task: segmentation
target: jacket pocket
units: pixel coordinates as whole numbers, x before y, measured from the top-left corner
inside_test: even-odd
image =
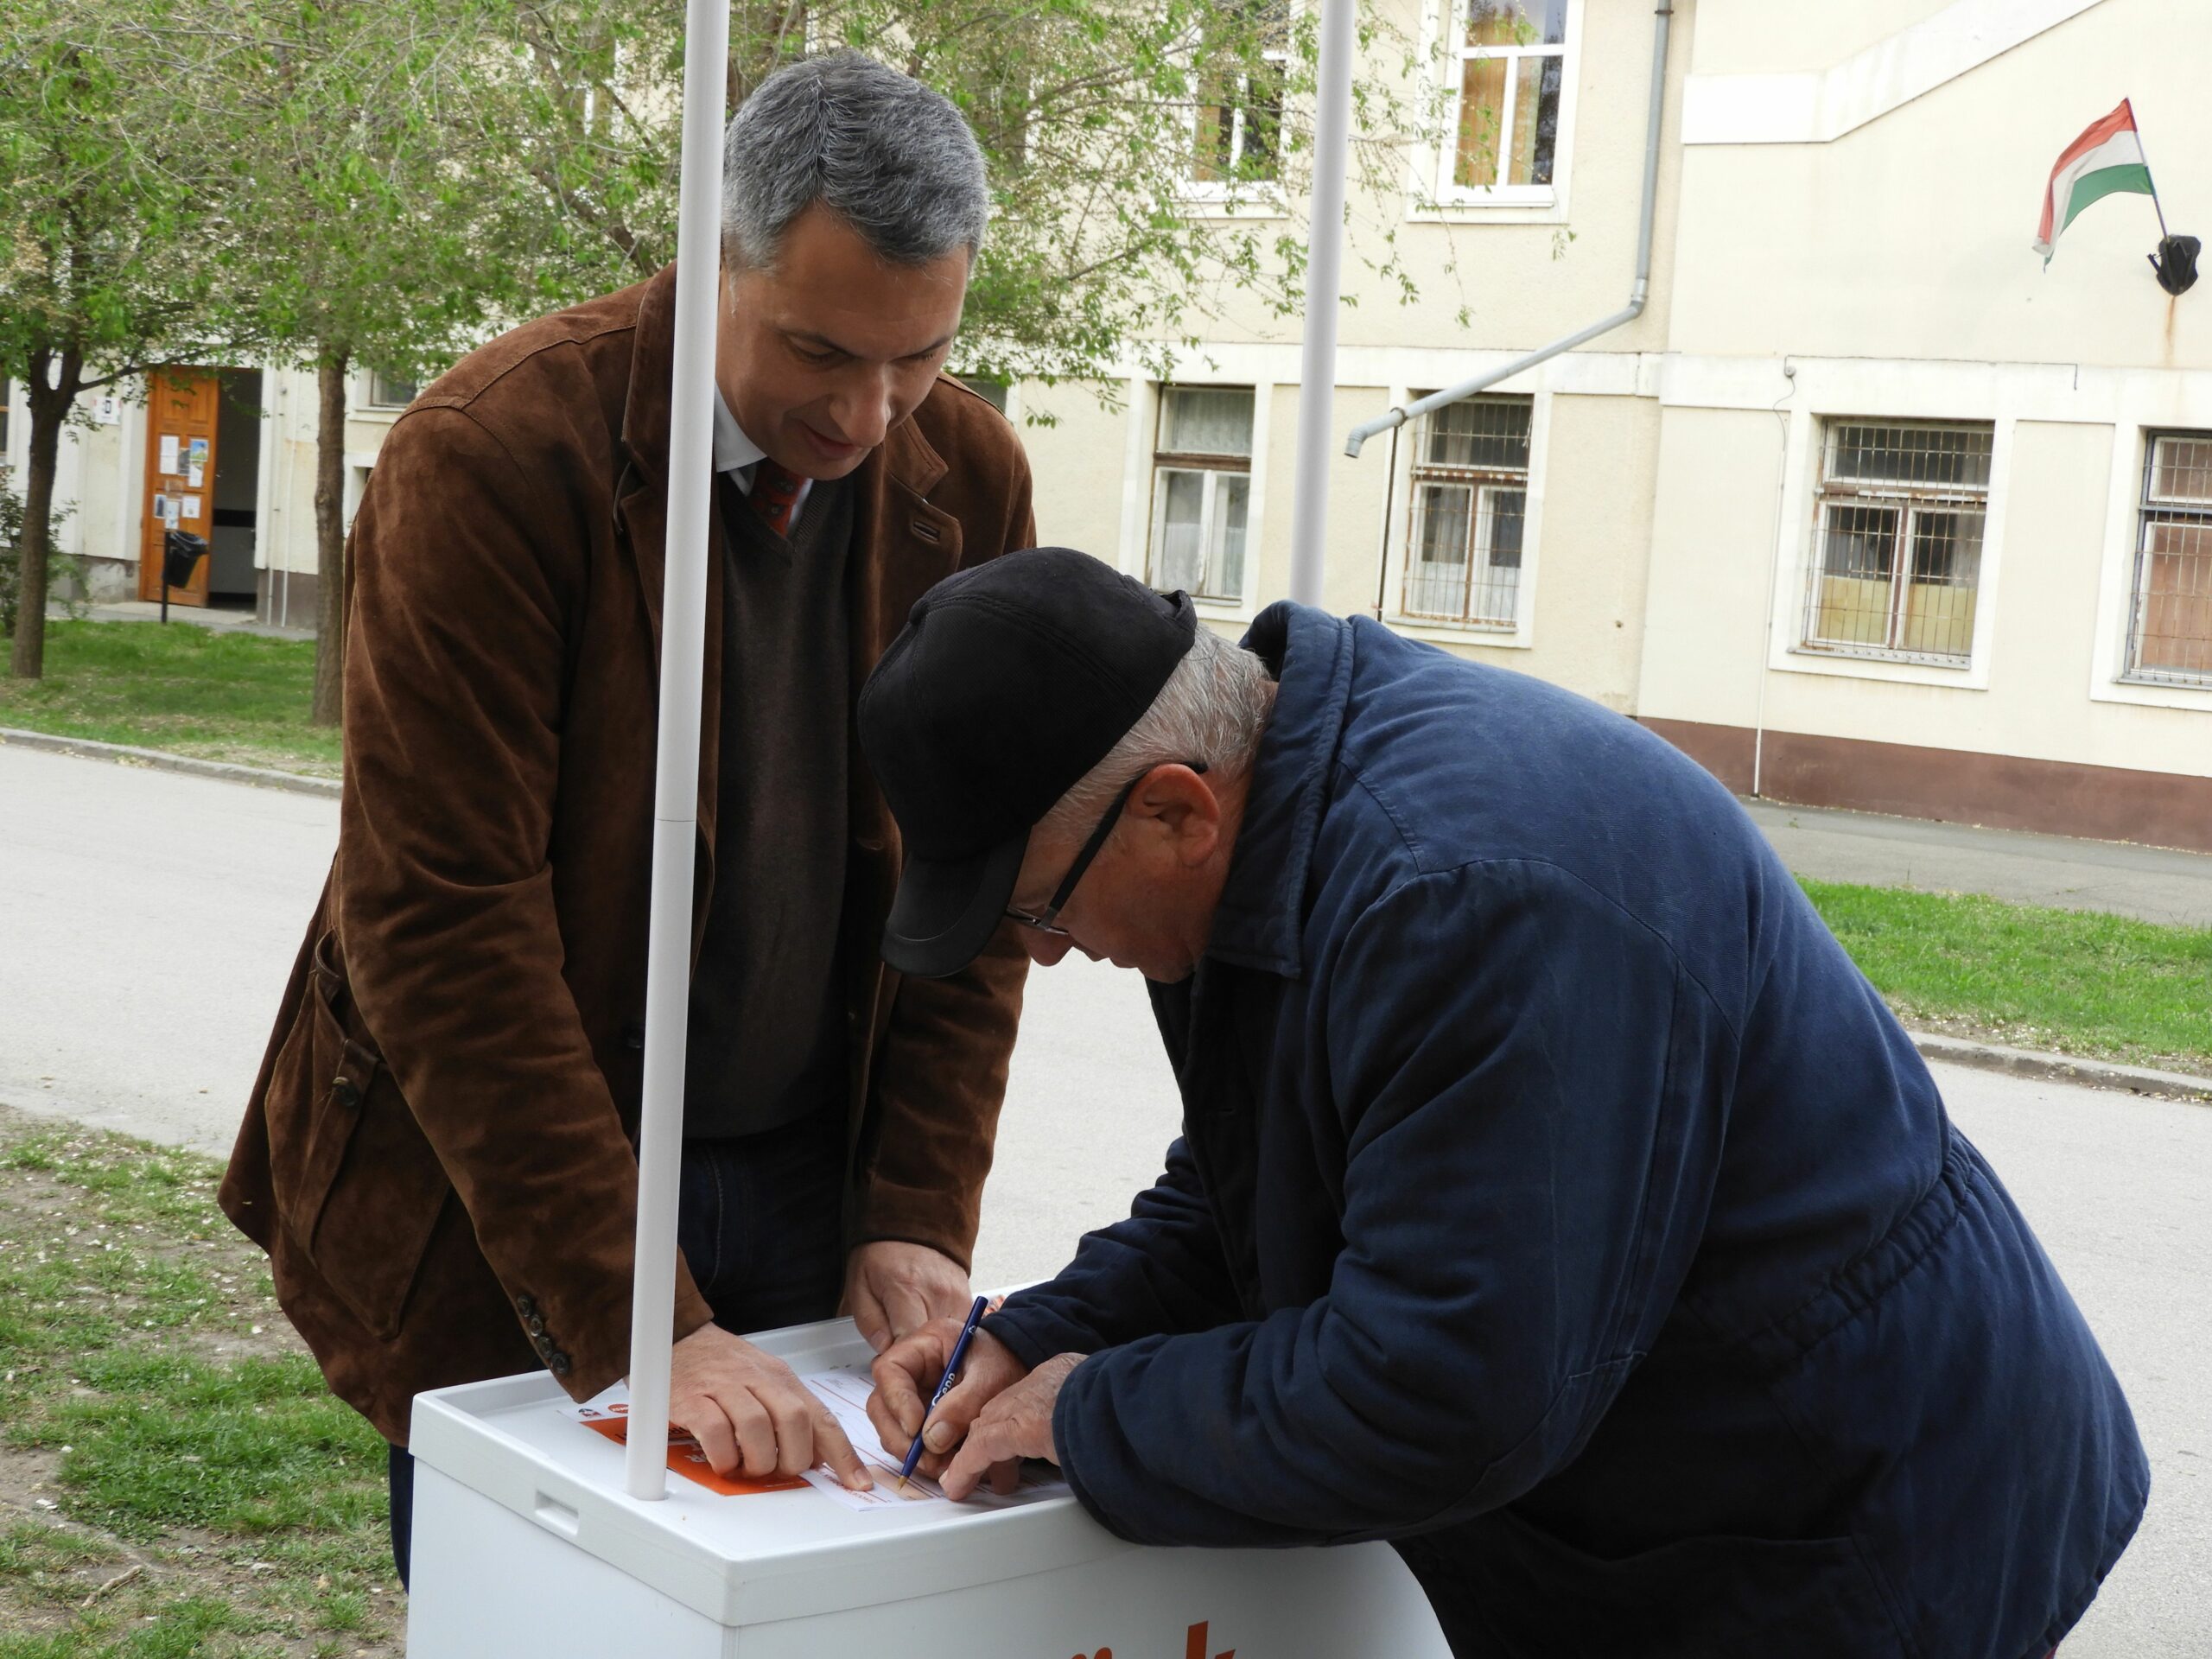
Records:
[[[380,1339],[393,1338],[450,1187],[443,1170],[353,1005],[330,934],[315,946],[304,1013],[306,1122],[272,1150],[272,1172],[287,1228],[315,1270],[350,1311]]]

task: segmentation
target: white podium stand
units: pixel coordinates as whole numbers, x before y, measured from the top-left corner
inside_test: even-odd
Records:
[[[543,1373],[419,1395],[410,1432],[416,1468],[409,1659],[823,1659],[826,1656],[894,1654],[904,1659],[1449,1659],[1427,1603],[1395,1554],[1382,1544],[1281,1552],[1141,1548],[1115,1539],[1065,1497],[995,1512],[932,1503],[908,1510],[852,1511],[814,1489],[723,1497],[672,1475],[666,1500],[641,1503],[624,1491],[622,1449],[560,1413],[568,1397]],[[843,1319],[752,1338],[803,1372],[865,1359],[867,1349]]]

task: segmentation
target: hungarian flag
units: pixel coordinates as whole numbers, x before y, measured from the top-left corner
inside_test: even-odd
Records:
[[[2057,237],[2083,209],[2100,198],[2118,192],[2155,195],[2129,99],[2124,99],[2112,112],[2090,125],[2061,154],[2050,175],[2034,247],[2049,264]]]

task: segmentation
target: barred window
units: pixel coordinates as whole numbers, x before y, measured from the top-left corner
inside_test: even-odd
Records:
[[[1161,591],[1185,590],[1198,597],[1236,603],[1243,599],[1255,403],[1251,387],[1167,387],[1161,388],[1154,473],[1150,585]]]
[[[1450,48],[1457,66],[1453,147],[1448,183],[1454,194],[1548,191],[1554,180],[1566,60],[1567,0],[1458,0]]]
[[[1517,625],[1533,404],[1529,396],[1483,395],[1445,406],[1425,416],[1418,431],[1413,471],[1410,543],[1404,578],[1402,607],[1405,615],[1509,629]]]
[[[1993,442],[1990,424],[1912,424],[1836,420],[1825,424],[1811,577],[1802,642],[1804,650],[1963,665],[1971,657]]]
[[[2148,448],[2140,512],[2126,678],[2153,683],[2212,687],[2212,433],[2154,435]]]

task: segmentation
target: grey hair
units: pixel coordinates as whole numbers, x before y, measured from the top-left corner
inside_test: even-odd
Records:
[[[1147,711],[1099,763],[1066,792],[1045,817],[1039,827],[1054,835],[1081,837],[1124,786],[1157,766],[1204,760],[1211,772],[1233,777],[1249,772],[1274,707],[1276,688],[1260,658],[1200,625],[1188,650]]]
[[[851,225],[880,257],[895,264],[918,267],[963,249],[972,259],[984,242],[989,199],[982,151],[968,124],[946,97],[855,50],[847,49],[790,64],[765,79],[732,118],[725,134],[722,196],[723,256],[735,268],[772,268],[789,226],[818,201]]]

